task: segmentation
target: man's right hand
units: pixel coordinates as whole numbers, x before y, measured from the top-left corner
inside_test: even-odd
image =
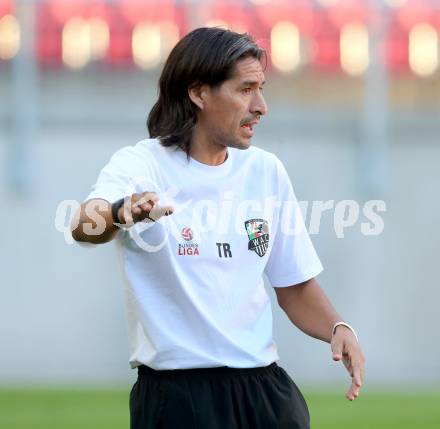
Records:
[[[146,192],[139,194],[134,194],[126,199],[125,203],[118,209],[118,217],[123,225],[132,226],[135,223],[147,220],[156,221],[162,217],[170,215],[174,212],[174,208],[168,205],[164,206],[159,205],[159,196],[154,192]]]

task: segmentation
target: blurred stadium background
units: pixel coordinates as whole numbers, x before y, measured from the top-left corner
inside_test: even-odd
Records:
[[[319,233],[311,236],[326,270],[318,278],[342,315],[357,328],[367,357],[367,385],[363,413],[347,408],[342,395],[349,381],[343,369],[331,361],[329,347],[298,332],[274,304],[274,329],[282,364],[316,404],[319,428],[335,427],[366,428],[440,428],[440,416],[433,397],[416,396],[440,390],[439,280],[437,271],[440,253],[439,200],[440,171],[440,72],[439,67],[440,1],[432,0],[255,0],[213,1],[155,0],[0,0],[0,192],[1,202],[0,388],[0,427],[37,427],[46,403],[61,402],[62,394],[44,400],[46,392],[20,393],[22,388],[75,386],[75,391],[92,386],[130,388],[136,374],[129,369],[121,280],[112,244],[89,250],[68,244],[55,226],[55,213],[61,200],[83,200],[113,151],[147,137],[145,119],[156,98],[157,80],[164,60],[177,39],[198,26],[225,26],[241,32],[248,31],[269,51],[265,93],[270,112],[256,131],[254,144],[277,154],[284,161],[300,201],[357,200],[361,206],[368,199],[383,199],[387,206],[384,232],[377,236],[362,236],[359,220],[339,239],[334,232],[332,211],[324,212]],[[398,395],[395,408],[380,409],[392,401],[378,391],[407,395],[407,403]],[[22,401],[34,412],[24,424],[24,413],[12,406]],[[337,392],[340,401],[318,398],[321,390]],[[114,402],[103,400],[103,415],[110,416]],[[71,414],[71,407],[59,407],[58,416]],[[87,427],[84,422],[70,425],[65,420],[62,427]],[[53,418],[40,427],[59,427]],[[126,394],[120,404],[126,420]],[[354,417],[344,427],[344,415]],[[338,422],[333,406],[342,413]],[[376,416],[376,424],[366,422]],[[97,421],[89,427],[102,427]]]

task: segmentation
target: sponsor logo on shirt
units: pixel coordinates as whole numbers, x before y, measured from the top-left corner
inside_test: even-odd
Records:
[[[268,248],[269,242],[269,231],[268,222],[263,219],[252,219],[245,221],[245,227],[249,240],[248,246],[248,250],[254,251],[260,257],[264,256]]]
[[[193,243],[192,240],[194,236],[193,231],[188,227],[184,227],[181,232],[181,236],[186,241],[183,243],[179,243],[178,246],[178,255],[181,256],[190,256],[199,255],[199,250],[198,245],[197,243]]]
[[[191,229],[192,228],[184,227],[181,232],[182,238],[187,241],[191,241],[193,238],[193,233]]]

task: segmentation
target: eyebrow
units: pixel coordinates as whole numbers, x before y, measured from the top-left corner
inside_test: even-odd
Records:
[[[248,80],[241,83],[242,86],[254,86],[259,84],[259,82],[257,81],[252,81]],[[265,81],[264,81],[260,84],[263,85],[267,82]]]

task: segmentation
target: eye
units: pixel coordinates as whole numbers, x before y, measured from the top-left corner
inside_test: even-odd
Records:
[[[245,94],[250,94],[251,90],[251,88],[245,88],[241,90],[243,91],[242,92]]]

